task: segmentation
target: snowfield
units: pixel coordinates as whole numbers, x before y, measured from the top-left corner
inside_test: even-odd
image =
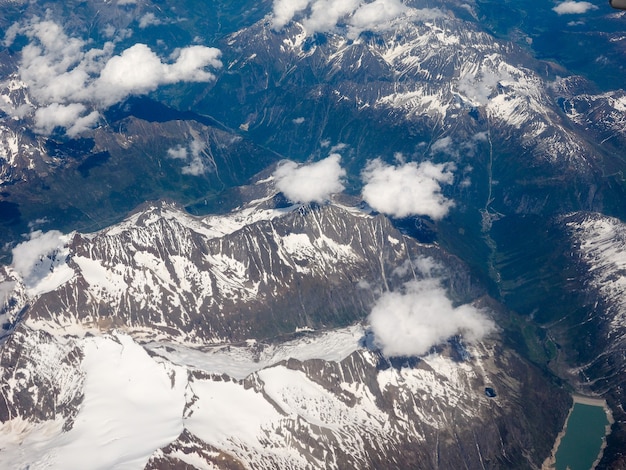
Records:
[[[283,467],[306,468],[310,462],[303,455],[294,423],[305,426],[315,435],[332,435],[344,442],[356,456],[366,451],[362,435],[384,439],[387,433],[394,433],[388,414],[377,406],[376,393],[393,393],[396,388],[405,388],[411,394],[443,397],[454,406],[472,391],[466,388],[476,374],[469,365],[458,366],[452,360],[437,356],[424,358],[424,367],[398,370],[391,368],[377,372],[377,390],[372,390],[352,377],[336,375],[337,391],[318,381],[309,372],[292,368],[291,362],[322,364],[322,372],[359,359],[375,368],[375,354],[358,346],[364,328],[357,326],[306,336],[278,345],[266,346],[255,362],[253,354],[258,345],[252,340],[246,346],[214,348],[205,351],[153,343],[143,347],[126,334],[118,332],[73,340],[84,354],[80,369],[84,375],[83,398],[70,431],[63,431],[63,419],[32,423],[18,417],[0,426],[0,467],[40,469],[142,469],[157,450],[173,442],[186,430],[210,447],[224,450],[237,456],[252,467],[267,461]],[[418,411],[428,425],[438,427],[442,425],[434,416]],[[439,385],[444,377],[449,386]]]

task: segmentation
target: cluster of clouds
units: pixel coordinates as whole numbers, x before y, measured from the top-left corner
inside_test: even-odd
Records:
[[[591,10],[599,9],[596,5],[586,1],[579,1],[567,0],[557,5],[553,9],[558,15],[571,14],[583,14]]]
[[[330,32],[336,30],[339,24],[346,26],[348,38],[356,38],[362,31],[383,31],[389,28],[393,21],[405,17],[417,15],[429,17],[437,17],[443,14],[438,10],[418,10],[408,7],[400,0],[375,0],[371,1],[353,0],[274,0],[272,23],[274,29],[279,30],[296,18],[300,19],[307,34],[313,34],[317,32]]]
[[[198,138],[194,138],[187,146],[178,145],[167,150],[167,157],[184,161],[188,163],[181,170],[183,174],[198,176],[206,173],[209,169],[205,163],[206,153],[206,144]]]
[[[89,48],[89,43],[82,39],[68,36],[61,25],[49,19],[34,19],[10,26],[5,35],[5,46],[13,45],[17,36],[25,36],[29,42],[22,48],[18,72],[20,78],[25,84],[33,102],[13,109],[4,104],[3,110],[14,117],[34,116],[36,130],[43,134],[49,134],[57,127],[63,127],[71,138],[95,125],[100,118],[100,111],[131,96],[149,93],[164,85],[182,82],[206,82],[216,79],[212,71],[222,66],[219,49],[196,45],[178,49],[165,59],[160,57],[145,44],[138,43],[116,54],[114,41],[107,42],[100,48]]]
[[[387,164],[378,158],[368,162],[361,175],[363,186],[361,195],[364,201],[374,210],[397,218],[419,215],[429,216],[434,220],[439,220],[446,216],[455,203],[442,194],[442,185],[453,183],[455,167],[454,163],[445,163],[437,164],[427,161],[421,163],[411,162],[401,162],[396,165]],[[322,202],[327,201],[334,194],[342,191],[346,188],[343,182],[347,172],[341,167],[341,156],[337,153],[332,153],[329,157],[314,163],[301,165],[289,160],[281,162],[273,174],[276,188],[292,201],[297,203]]]
[[[382,294],[373,307],[368,318],[371,330],[374,336],[374,343],[386,357],[409,356],[421,356],[426,354],[435,346],[444,342],[451,337],[461,334],[465,342],[471,343],[478,341],[496,329],[495,325],[485,312],[468,303],[455,307],[449,298],[439,278],[430,276],[430,270],[424,278],[407,282],[397,291],[388,291]],[[425,263],[432,267],[432,263]]]

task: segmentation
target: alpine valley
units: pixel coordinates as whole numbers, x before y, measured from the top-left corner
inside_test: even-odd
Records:
[[[61,2],[0,0],[0,467],[26,469],[407,469],[547,468],[576,394],[605,400],[612,424],[596,468],[626,468],[626,204],[626,94],[623,90],[624,14],[586,2],[375,0],[268,0],[240,2],[184,0],[93,0]]]

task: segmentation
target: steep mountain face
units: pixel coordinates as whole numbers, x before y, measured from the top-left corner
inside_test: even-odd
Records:
[[[182,115],[161,106],[156,111],[167,113],[165,118],[156,115],[156,119],[138,118],[127,113],[111,113],[115,123],[89,132],[77,139],[42,137],[23,130],[21,123],[9,122],[0,131],[4,143],[0,155],[2,172],[0,210],[0,221],[3,225],[3,240],[16,239],[27,230],[29,221],[39,220],[41,225],[63,229],[78,226],[94,230],[110,224],[146,200],[170,195],[186,203],[207,199],[235,184],[239,184],[277,159],[276,155],[198,116],[184,120]],[[134,108],[152,107],[149,101],[135,103]],[[41,187],[41,193],[33,192],[33,187]],[[251,154],[256,156],[255,161],[248,161]],[[135,171],[127,172],[130,165]]]
[[[84,376],[80,369],[83,356],[82,349],[69,340],[53,336],[42,330],[34,330],[20,326],[3,342],[0,367],[2,371],[2,394],[4,401],[1,419],[3,423],[12,422],[26,422],[61,421],[67,431],[71,427],[81,401]]]
[[[586,303],[580,312],[573,313],[577,318],[576,335],[580,341],[571,348],[578,354],[573,362],[578,366],[572,372],[578,375],[582,387],[594,393],[609,397],[616,414],[616,424],[608,442],[614,443],[605,456],[605,462],[612,462],[616,469],[626,461],[621,443],[626,433],[624,426],[626,418],[623,410],[626,388],[624,346],[626,342],[626,331],[624,295],[626,290],[624,247],[626,243],[626,228],[624,223],[618,219],[595,213],[576,213],[563,217],[560,222],[571,240],[573,262],[578,268]]]
[[[512,171],[538,169],[545,175],[565,170],[572,171],[572,177],[587,178],[601,150],[587,144],[582,128],[573,133],[568,117],[562,114],[553,99],[550,83],[533,71],[540,66],[516,46],[496,39],[482,30],[476,22],[415,4],[406,17],[381,23],[376,31],[366,31],[353,38],[334,32],[313,34],[296,20],[277,32],[268,20],[231,35],[224,48],[228,72],[219,78],[215,88],[221,92],[209,95],[195,107],[209,107],[233,127],[240,125],[256,139],[262,139],[289,155],[305,157],[319,150],[322,141],[347,144],[349,157],[361,162],[370,155],[391,155],[399,151],[420,157],[451,158],[464,163],[488,166],[496,180],[509,180]],[[288,137],[294,132],[299,136],[297,149]]]
[[[346,466],[404,468],[417,462],[425,468],[537,467],[548,454],[569,407],[569,395],[552,385],[541,371],[504,347],[498,332],[476,343],[456,336],[435,346],[425,357],[384,357],[361,322],[382,293],[397,291],[408,281],[437,275],[456,303],[472,302],[485,308],[500,308],[483,294],[460,261],[433,245],[424,245],[399,233],[386,218],[339,205],[275,207],[280,198],[271,194],[229,215],[195,218],[168,203],[146,206],[123,222],[95,234],[76,234],[59,239],[27,269],[18,263],[3,272],[5,332],[1,359],[4,408],[0,430],[0,460],[25,465],[79,468],[98,457],[104,469],[127,464],[135,468],[342,468]],[[531,423],[541,415],[542,431]],[[40,240],[33,237],[21,250]]]
[[[127,328],[176,337],[182,341],[210,342],[268,337],[306,327],[317,329],[325,325],[343,325],[361,319],[378,292],[395,288],[415,276],[415,268],[409,269],[411,261],[425,256],[448,261],[449,257],[432,246],[424,246],[404,237],[382,216],[371,217],[347,208],[321,206],[266,210],[248,217],[263,219],[245,225],[246,213],[232,215],[232,233],[217,233],[224,228],[224,219],[195,219],[166,204],[149,207],[121,224],[92,235],[74,235],[70,242],[65,267],[73,273],[70,280],[38,297],[25,314],[28,320],[70,327],[75,324]],[[476,294],[466,271],[456,270],[450,282],[457,287],[456,298],[464,301]],[[34,282],[29,289],[39,289]]]

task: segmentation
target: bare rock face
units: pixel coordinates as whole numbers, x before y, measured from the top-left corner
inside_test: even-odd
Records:
[[[33,330],[25,326],[19,326],[3,343],[0,358],[1,387],[3,403],[0,407],[0,421],[5,422],[18,419],[26,421],[39,422],[60,419],[69,429],[81,403],[84,375],[79,368],[83,358],[81,349],[70,339],[59,338],[41,330]]]
[[[199,461],[215,467],[227,470],[242,470],[248,468],[238,459],[232,455],[203,442],[186,430],[178,437],[177,440],[165,447],[156,451],[150,458],[144,470],[194,470]]]

